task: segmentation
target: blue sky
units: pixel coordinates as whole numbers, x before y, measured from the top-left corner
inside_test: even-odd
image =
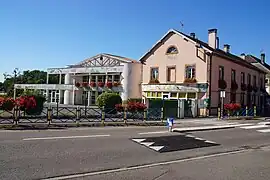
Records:
[[[102,52],[115,54],[136,59],[140,58],[145,52],[171,28],[177,29],[186,33],[195,32],[200,39],[207,41],[207,30],[211,28],[217,28],[221,46],[225,43],[231,44],[231,51],[236,54],[249,53],[259,56],[262,48],[266,54],[266,61],[270,55],[270,15],[269,13],[270,1],[266,0],[258,0],[236,1],[228,0],[224,1],[220,0],[186,0],[176,1],[158,0],[101,0],[97,1],[91,0],[34,0],[16,1],[12,0],[6,1],[1,0],[0,3],[0,81],[2,81],[4,72],[11,72],[15,68],[19,68],[21,71],[26,70],[38,69],[45,70],[49,67],[62,67],[69,64],[73,64]],[[184,23],[184,27],[181,27],[180,22]]]

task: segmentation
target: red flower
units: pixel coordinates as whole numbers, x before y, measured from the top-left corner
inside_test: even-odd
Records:
[[[78,88],[82,85],[78,82],[76,82],[75,86]]]
[[[14,99],[10,98],[0,98],[0,109],[8,111],[10,111],[14,108],[16,104]]]
[[[112,88],[112,82],[107,82],[106,85],[108,88]]]
[[[148,107],[144,104],[139,102],[129,102],[127,105],[127,109],[130,111],[142,111],[146,109]]]
[[[104,87],[104,83],[102,82],[98,82],[98,86],[100,87]]]
[[[19,106],[21,110],[27,110],[35,108],[37,105],[36,100],[34,96],[23,96],[19,97],[16,101],[17,101],[17,105]]]
[[[122,112],[124,109],[123,105],[121,104],[117,104],[116,103],[115,108],[118,112]]]
[[[88,87],[88,83],[87,82],[83,82],[82,85],[84,87]]]
[[[230,111],[236,111],[240,109],[241,107],[241,105],[237,103],[230,103],[228,104],[224,104],[224,109]]]
[[[90,86],[92,87],[96,87],[96,82],[92,81],[91,83],[90,81]]]

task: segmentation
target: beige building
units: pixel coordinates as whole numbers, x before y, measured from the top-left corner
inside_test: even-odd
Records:
[[[170,99],[171,104],[168,104],[168,109],[174,107],[184,107],[184,112],[185,116],[196,116],[202,113],[199,109],[206,108],[208,105],[210,109],[210,114],[217,114],[217,110],[221,102],[220,91],[225,91],[224,103],[237,102],[242,104],[242,106],[251,106],[255,105],[262,108],[264,101],[265,75],[269,70],[256,67],[239,56],[233,55],[230,51],[230,45],[226,44],[222,50],[219,47],[219,38],[217,34],[217,29],[210,29],[208,32],[208,42],[206,43],[198,39],[194,33],[187,35],[175,30],[170,30],[145,54],[139,59],[143,65],[142,89],[144,101],[150,106],[154,106],[154,102],[159,99],[163,100],[158,106]],[[179,116],[179,110],[174,112],[167,112]]]

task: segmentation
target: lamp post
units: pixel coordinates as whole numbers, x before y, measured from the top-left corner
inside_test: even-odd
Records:
[[[15,86],[16,82],[16,79],[20,73],[18,69],[19,68],[15,68],[13,71],[14,76],[7,74],[5,72],[4,77],[5,80],[9,78],[13,78],[13,87],[14,93],[13,91],[14,95],[13,93],[13,98],[16,99],[16,90]]]

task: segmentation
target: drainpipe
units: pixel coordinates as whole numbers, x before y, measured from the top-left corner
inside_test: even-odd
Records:
[[[209,86],[208,89],[208,93],[209,103],[208,116],[210,115],[211,107],[211,91],[212,77],[212,53],[208,53],[209,57],[209,77],[208,82]]]

